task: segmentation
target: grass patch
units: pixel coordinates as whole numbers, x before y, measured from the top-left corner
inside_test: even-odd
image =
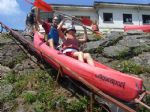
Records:
[[[69,112],[84,112],[87,107],[88,102],[87,98],[83,97],[79,100],[77,102],[76,100],[69,103],[66,107],[66,111]]]
[[[36,101],[36,95],[35,94],[31,92],[28,92],[23,95],[24,99],[27,103],[31,104]]]
[[[92,35],[94,39],[95,37],[95,41],[98,40],[102,39],[103,37],[104,39],[104,35],[103,34],[99,34],[93,33]]]
[[[130,51],[128,50],[130,49],[124,49],[124,50],[119,52],[118,55],[119,60],[120,59],[125,57],[128,56]]]
[[[116,66],[118,67],[120,71],[127,73],[136,74],[140,74],[144,72],[144,71],[143,67],[140,66],[131,61],[121,61],[123,62],[119,63],[120,64]]]
[[[148,45],[143,45],[145,46],[141,46],[133,49],[133,51],[132,51],[134,54],[135,55],[141,54],[143,52],[150,52],[150,46]]]

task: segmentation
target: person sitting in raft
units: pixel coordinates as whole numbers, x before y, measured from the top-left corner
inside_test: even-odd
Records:
[[[49,46],[56,49],[59,44],[59,33],[57,29],[58,23],[58,17],[56,16],[54,16],[50,30],[49,34],[48,35],[48,42]]]
[[[89,65],[94,66],[94,64],[93,59],[92,59],[90,54],[88,53],[84,53],[81,51],[79,51],[79,43],[83,43],[87,41],[87,32],[85,27],[83,27],[84,29],[84,35],[82,39],[77,39],[75,35],[76,34],[76,30],[74,26],[70,25],[72,26],[67,27],[65,34],[64,36],[64,34],[61,29],[62,29],[62,27],[64,23],[66,20],[67,19],[63,19],[58,26],[58,29],[60,38],[64,39],[63,40],[63,46],[62,44],[63,53],[71,57],[77,57],[79,61],[84,62],[85,59]]]
[[[97,34],[100,34],[98,24],[97,26],[97,21],[96,21],[92,23],[91,27],[93,32]]]

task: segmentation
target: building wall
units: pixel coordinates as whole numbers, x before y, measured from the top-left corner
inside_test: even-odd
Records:
[[[143,7],[140,7],[138,10],[137,5],[135,9],[135,7],[130,7],[130,8],[123,6],[125,7],[120,8],[116,6],[117,7],[111,8],[106,6],[100,7],[95,9],[91,7],[90,8],[86,7],[72,7],[65,8],[62,6],[63,7],[59,7],[58,10],[63,13],[72,16],[90,16],[90,19],[94,21],[97,20],[100,30],[100,31],[104,31],[117,30],[123,31],[124,26],[125,24],[123,22],[123,14],[132,14],[132,23],[134,24],[127,24],[130,25],[141,25],[143,24],[142,15],[150,15],[150,11],[147,9],[143,9]],[[113,15],[113,21],[112,23],[104,22],[103,19],[103,13],[112,13]],[[84,29],[79,25],[75,25],[76,29],[80,31]],[[66,27],[71,24],[71,21],[67,21],[65,25]],[[90,28],[89,26],[88,28]]]
[[[146,14],[150,15],[150,12],[147,10],[141,10],[141,9],[139,10],[135,8],[129,9],[113,8],[100,8],[98,9],[99,19],[99,26],[101,31],[110,30],[120,30],[122,31],[125,24],[123,22],[123,16],[124,12],[126,14],[132,14],[132,22],[133,24],[131,25],[141,25],[143,24],[142,19],[142,14]],[[113,23],[109,23],[103,22],[103,13],[112,13],[113,15]],[[128,25],[130,25],[129,23]]]
[[[65,11],[61,11],[62,13],[73,16],[90,16],[90,19],[94,21],[97,20],[98,20],[98,14],[95,13],[95,11],[88,10],[84,11],[86,10],[81,10],[69,11],[63,10]],[[78,30],[83,30],[83,28],[79,25],[75,25],[75,28]],[[67,21],[65,25],[66,27],[71,24],[71,21]]]
[[[139,10],[139,18],[140,16],[139,21],[140,19],[139,24],[142,25],[143,25],[142,15],[150,15],[150,10]]]

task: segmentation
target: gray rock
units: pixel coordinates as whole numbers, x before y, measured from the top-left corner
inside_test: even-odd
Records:
[[[19,64],[18,64],[12,69],[16,71],[16,72],[25,70],[26,69],[31,69],[38,68],[37,64],[32,61],[33,60],[28,59],[24,60]],[[32,58],[33,58],[33,57],[32,56]]]
[[[138,75],[141,76],[139,77],[143,79],[144,86],[146,87],[146,90],[149,90],[150,86],[150,74],[148,73],[145,73]]]
[[[132,59],[136,64],[148,67],[149,66],[150,68],[150,53],[149,52],[145,52],[137,56],[132,58]]]
[[[108,33],[105,38],[112,39],[117,39],[119,37],[123,36],[123,33],[121,32],[117,32],[113,31],[115,32],[111,31],[113,32]]]
[[[5,103],[4,103],[2,107],[2,112],[11,112],[13,107],[17,104],[16,103],[15,101],[10,101]]]
[[[107,63],[113,59],[103,57],[101,56],[100,56],[96,58],[97,61],[104,64],[105,63]]]
[[[13,89],[12,85],[8,85],[10,84],[6,85],[8,84],[4,85],[1,85],[0,88],[0,99],[1,99],[8,96],[11,92]]]
[[[104,48],[103,53],[104,56],[107,57],[113,58],[116,57],[121,56],[123,53],[125,53],[123,54],[128,53],[129,49],[128,47],[119,45],[115,45],[117,46],[112,46]]]
[[[9,67],[3,66],[0,64],[0,73],[5,72],[3,73],[7,73],[11,71],[11,69]]]
[[[9,72],[12,70],[8,67],[4,66],[3,66],[0,64],[0,79],[4,76]]]
[[[150,39],[149,36],[147,36],[141,35],[143,36],[139,35],[133,35],[131,36],[126,36],[121,40],[118,42],[118,44],[129,47],[135,47],[144,46],[150,43]]]
[[[100,44],[100,41],[91,41],[93,42],[89,42],[85,43],[84,49],[82,50],[87,51],[93,49],[98,48]]]
[[[114,32],[109,34],[108,34],[105,39],[101,41],[100,46],[106,47],[114,45],[116,45],[118,41],[122,39],[123,38],[123,34],[119,32]]]
[[[129,35],[141,35],[145,33],[141,30],[131,30],[126,32],[128,36]]]

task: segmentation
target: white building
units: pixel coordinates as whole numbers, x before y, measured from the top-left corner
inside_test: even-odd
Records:
[[[126,25],[137,25],[150,24],[150,4],[146,2],[142,3],[142,0],[141,1],[140,3],[132,3],[114,2],[118,0],[102,0],[100,1],[96,1],[92,4],[94,5],[79,5],[73,4],[74,5],[63,4],[53,4],[55,10],[59,11],[65,14],[77,17],[87,17],[94,21],[96,20],[99,27],[101,31],[114,30],[123,30],[125,24]],[[76,28],[81,31],[81,27],[77,25],[76,24]],[[43,18],[49,16],[47,16],[48,14],[43,13]],[[106,1],[112,1],[110,2],[104,2]]]

